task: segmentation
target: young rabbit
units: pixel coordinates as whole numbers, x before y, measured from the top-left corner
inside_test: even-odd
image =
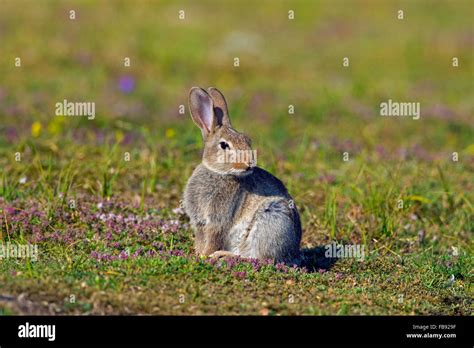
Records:
[[[272,259],[278,262],[298,263],[301,233],[300,217],[291,197],[282,182],[268,172],[255,166],[254,153],[251,149],[251,140],[245,135],[233,129],[230,121],[226,102],[222,94],[215,88],[209,88],[207,92],[202,88],[194,87],[190,90],[189,103],[192,119],[201,130],[204,141],[204,150],[201,164],[197,166],[187,183],[184,194],[184,209],[188,216],[195,233],[195,249],[198,254],[216,257],[231,255],[238,255],[245,258]],[[231,153],[249,154],[246,156],[235,156]]]

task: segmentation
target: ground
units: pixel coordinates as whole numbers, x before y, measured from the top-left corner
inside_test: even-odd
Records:
[[[474,162],[472,5],[470,1],[408,2],[354,1],[349,5],[344,2],[247,2],[156,2],[124,3],[92,2],[34,4],[8,0],[0,2],[0,232],[3,245],[36,245],[38,259],[8,257],[0,260],[0,314],[237,314],[266,315],[427,314],[472,315]],[[254,260],[198,258],[194,253],[192,231],[179,203],[187,179],[200,160],[201,135],[190,119],[186,103],[188,90],[194,85],[218,87],[226,95],[234,127],[252,137],[259,165],[283,180],[302,215],[304,264],[298,267]],[[64,100],[96,102],[95,118],[55,116],[55,104]],[[389,100],[421,103],[421,118],[380,116],[380,103]],[[324,246],[333,242],[364,246],[365,258],[326,259]],[[398,9],[404,9],[404,19],[398,19]],[[295,20],[288,19],[289,9],[295,12]],[[343,57],[349,57],[349,66],[343,66]],[[75,19],[70,18],[70,9],[77,11]],[[15,66],[15,58],[21,58],[21,66]],[[185,19],[178,18],[184,8]]]

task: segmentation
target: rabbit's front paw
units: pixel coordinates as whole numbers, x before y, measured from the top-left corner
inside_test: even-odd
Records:
[[[218,250],[209,255],[209,257],[214,258],[220,258],[228,256],[235,256],[235,254],[229,251],[222,250]]]

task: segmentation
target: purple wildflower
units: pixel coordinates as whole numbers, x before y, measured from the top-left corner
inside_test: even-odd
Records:
[[[144,247],[142,247],[138,248],[135,252],[134,251],[133,258],[136,258],[142,254],[143,248]]]
[[[246,277],[246,272],[244,271],[240,271],[236,272],[233,272],[232,275],[238,278],[243,279]]]
[[[176,250],[170,250],[169,254],[172,256],[183,256],[185,255],[184,251],[175,249]]]
[[[286,272],[288,271],[288,267],[283,263],[277,263],[276,266],[275,265],[277,271],[281,271]]]
[[[209,258],[211,259],[206,259],[206,262],[211,265],[215,265],[217,263],[217,259],[213,258]]]
[[[131,93],[134,89],[135,85],[135,80],[130,76],[122,76],[119,81],[119,89],[120,89],[122,93],[127,94]]]
[[[119,255],[119,258],[123,260],[127,259],[128,258],[128,254],[127,251],[123,250]]]
[[[8,127],[6,130],[6,136],[7,142],[12,143],[14,143],[19,138],[18,133],[16,129],[11,127]]]

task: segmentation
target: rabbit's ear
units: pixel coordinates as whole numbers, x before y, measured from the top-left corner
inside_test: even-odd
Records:
[[[195,124],[201,129],[204,140],[210,132],[214,129],[215,119],[213,104],[212,99],[204,89],[198,87],[194,87],[190,90],[189,97],[189,107],[191,112],[191,116]]]
[[[214,111],[216,119],[218,125],[223,125],[231,127],[230,119],[228,113],[228,109],[226,101],[222,93],[215,87],[208,88],[208,93],[211,97],[213,102],[214,107]]]

